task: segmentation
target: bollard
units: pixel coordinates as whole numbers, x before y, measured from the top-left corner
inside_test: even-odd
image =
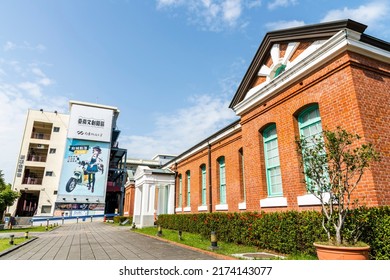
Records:
[[[14,244],[14,235],[10,235],[10,239],[9,244],[12,245]]]
[[[62,217],[62,226],[64,223],[64,217]]]
[[[76,220],[77,222],[78,223],[79,218],[78,216]]]
[[[25,239],[28,239],[30,237],[28,236],[29,232],[27,230],[25,233]]]
[[[179,237],[179,240],[182,240],[182,232],[180,229],[178,233]]]
[[[162,228],[160,224],[158,227],[158,231],[157,236],[161,237],[162,235]]]
[[[90,216],[91,223],[93,220],[93,216]]]
[[[212,231],[211,234],[211,246],[209,248],[212,250],[220,249],[219,248],[217,244],[217,237],[215,231]]]

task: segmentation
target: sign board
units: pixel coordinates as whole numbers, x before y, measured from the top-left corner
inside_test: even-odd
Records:
[[[113,110],[96,107],[86,106],[77,104],[73,104],[71,107],[70,117],[68,131],[68,138],[88,140],[102,142],[111,142],[112,125],[113,117]]]

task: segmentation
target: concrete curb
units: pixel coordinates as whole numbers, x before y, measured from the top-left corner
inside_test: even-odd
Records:
[[[179,243],[169,240],[156,236],[148,235],[143,233],[132,231],[133,232],[138,234],[156,239],[164,242],[169,243],[188,249],[206,254],[222,260],[239,260],[239,258],[234,257],[215,253],[215,252],[205,250],[193,247],[180,243]]]
[[[31,237],[27,240],[24,242],[17,245],[15,245],[1,252],[0,253],[0,257],[5,255],[31,242],[38,238],[39,237],[34,236],[32,237]]]

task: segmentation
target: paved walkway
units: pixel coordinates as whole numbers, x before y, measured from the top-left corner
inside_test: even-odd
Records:
[[[102,222],[83,222],[85,223],[65,224],[49,232],[37,233],[31,232],[30,236],[36,236],[37,238],[22,246],[5,254],[0,252],[0,260],[214,260],[223,258],[208,252],[198,251],[183,247],[155,238],[142,235],[131,231],[129,227],[123,227],[106,224]],[[24,232],[19,234],[24,236]]]

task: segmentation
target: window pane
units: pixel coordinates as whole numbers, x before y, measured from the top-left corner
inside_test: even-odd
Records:
[[[316,141],[321,141],[321,135],[322,129],[321,120],[318,107],[314,106],[309,109],[303,112],[298,118],[299,122],[300,130],[301,137],[305,138],[308,142],[308,148],[315,145]],[[310,180],[307,176],[305,179],[308,184],[310,184]],[[303,158],[304,162],[308,160],[307,158]],[[304,164],[304,168],[306,168],[305,166]],[[320,139],[317,138],[320,137]]]
[[[226,183],[225,164],[225,160],[226,159],[222,158],[219,160],[219,164],[220,184],[220,202],[221,204],[225,204],[226,202]]]
[[[265,159],[267,180],[268,192],[268,196],[281,195],[282,193],[282,184],[280,168],[280,163],[277,138],[276,130],[276,126],[272,125],[271,127],[266,129],[264,133],[264,137]],[[272,138],[268,137],[272,135]]]
[[[202,180],[201,178],[202,182],[202,205],[205,205],[206,203],[206,167],[204,164],[201,169],[202,173]]]

